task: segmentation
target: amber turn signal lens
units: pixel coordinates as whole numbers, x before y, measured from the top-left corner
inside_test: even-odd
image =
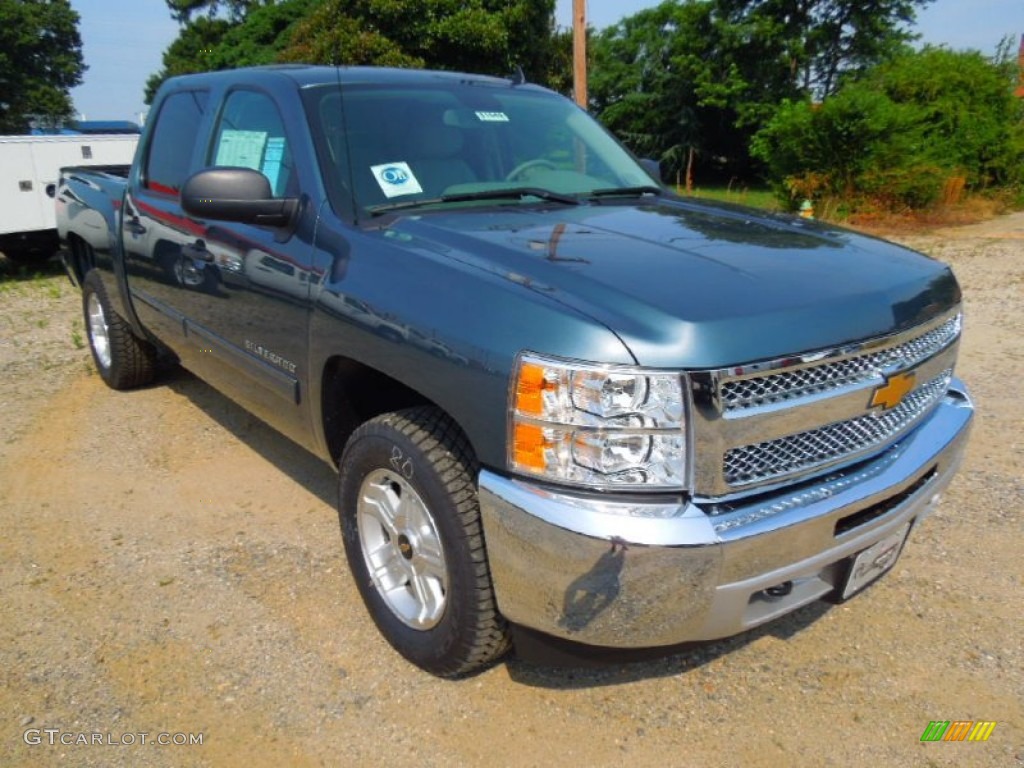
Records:
[[[544,453],[546,445],[542,427],[536,425],[519,423],[515,425],[513,450],[515,463],[518,467],[530,469],[542,473],[546,468],[546,461]]]
[[[543,393],[546,386],[544,367],[531,363],[523,363],[520,368],[516,386],[515,408],[521,414],[537,417],[541,416],[543,412]]]

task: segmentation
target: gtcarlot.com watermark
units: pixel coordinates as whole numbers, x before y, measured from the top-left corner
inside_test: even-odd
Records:
[[[50,728],[31,728],[24,731],[23,738],[25,744],[32,746],[40,745],[87,746],[126,746],[145,745],[172,746],[195,746],[203,744],[204,733],[166,732],[153,733],[147,732],[128,732],[117,734],[109,732],[73,732]]]

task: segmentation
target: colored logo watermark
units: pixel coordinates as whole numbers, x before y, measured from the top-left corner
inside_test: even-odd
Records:
[[[996,721],[930,721],[919,740],[923,742],[948,741],[987,741],[992,733],[996,725]]]

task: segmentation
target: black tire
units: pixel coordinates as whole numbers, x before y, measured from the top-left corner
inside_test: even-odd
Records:
[[[417,407],[379,416],[363,424],[351,436],[342,455],[339,485],[339,515],[347,559],[361,595],[376,625],[390,644],[410,662],[439,677],[457,677],[490,664],[509,649],[508,625],[497,610],[484,543],[476,485],[477,463],[464,435],[449,417],[435,407]],[[415,569],[421,542],[425,551],[439,542],[444,583],[437,616],[415,627],[393,605],[402,605],[402,589],[408,593],[407,603],[417,604],[417,592],[411,580],[401,585],[402,573],[396,575],[393,588],[383,590],[371,574],[368,559],[363,539],[377,537],[391,553],[389,560],[400,568]],[[375,533],[376,519],[368,514],[365,489],[380,492],[382,488],[407,504],[422,502],[424,525],[406,524],[400,537],[389,535],[382,524]]]
[[[136,336],[127,322],[113,311],[101,278],[95,271],[89,271],[83,282],[83,314],[90,347],[97,369],[106,384],[116,390],[130,389],[151,383],[155,377],[157,356],[154,346],[149,342]]]

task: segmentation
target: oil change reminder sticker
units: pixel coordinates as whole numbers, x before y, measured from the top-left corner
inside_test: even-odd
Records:
[[[399,196],[422,193],[423,190],[408,164],[404,162],[394,162],[371,166],[371,170],[382,191],[387,198],[391,198]]]

